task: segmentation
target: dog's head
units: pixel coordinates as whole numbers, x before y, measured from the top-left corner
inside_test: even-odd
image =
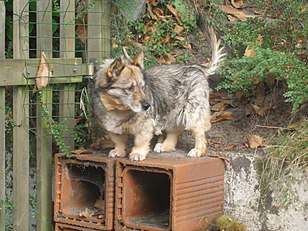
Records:
[[[105,63],[97,73],[96,76],[95,86],[95,90],[104,106],[108,111],[113,110],[122,111],[126,111],[130,110],[137,113],[139,112],[146,111],[150,106],[146,98],[145,91],[144,93],[145,82],[143,70],[144,68],[144,55],[143,50],[140,54],[135,57],[132,61],[128,56],[126,52],[124,52],[125,56],[114,60],[107,60]]]

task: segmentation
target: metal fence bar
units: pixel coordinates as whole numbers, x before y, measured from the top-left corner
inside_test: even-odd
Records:
[[[20,231],[28,231],[29,229],[30,218],[29,213],[29,95],[26,87],[22,86],[13,87],[13,117],[15,124],[13,131],[13,205],[14,203],[13,212],[13,229]],[[28,0],[13,0],[13,43],[14,47],[13,54],[13,58],[29,58],[29,31],[28,27],[29,21],[29,11]]]

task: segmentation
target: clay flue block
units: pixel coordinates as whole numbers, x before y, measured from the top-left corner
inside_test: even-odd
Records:
[[[65,224],[74,225],[77,227],[84,227],[84,229],[109,230],[113,230],[114,210],[114,180],[115,182],[114,170],[115,160],[101,155],[93,154],[87,154],[77,155],[72,159],[65,158],[63,154],[56,154],[55,159],[55,192],[54,215],[55,222]]]
[[[115,230],[168,231],[188,231],[201,230],[206,227],[216,218],[223,214],[224,191],[224,164],[222,160],[211,158],[189,158],[183,155],[170,153],[172,154],[149,155],[146,160],[137,162],[130,161],[126,159],[118,159],[116,165]]]

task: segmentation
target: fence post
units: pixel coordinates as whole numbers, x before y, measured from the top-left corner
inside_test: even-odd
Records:
[[[0,86],[0,201],[4,202],[6,199],[5,190],[6,186],[5,171],[5,152],[6,154],[5,147],[5,88]],[[5,59],[5,23],[0,23],[0,60]],[[5,211],[5,207],[4,205],[0,206],[0,230],[5,230],[5,217],[6,219]],[[5,22],[5,7],[4,0],[0,0],[0,20],[1,22]]]
[[[47,121],[48,119],[42,111],[42,107],[48,110],[48,115],[52,116],[52,88],[50,87],[42,89],[37,98],[37,119],[36,123],[37,125],[36,146],[37,170],[36,168],[37,176],[37,210],[38,214],[37,219],[37,230],[41,230],[48,231],[52,230],[52,153],[52,141],[50,133],[47,128]],[[52,58],[52,0],[41,0],[37,2],[37,56],[40,57],[42,52],[44,52],[47,58]]]
[[[28,231],[29,229],[29,185],[29,94],[26,86],[15,86],[13,89],[13,112],[15,125],[13,129],[13,202],[14,206],[13,211],[13,229],[20,231]],[[29,23],[29,11],[28,0],[13,0],[13,59],[24,58],[29,58],[29,31],[28,27]]]

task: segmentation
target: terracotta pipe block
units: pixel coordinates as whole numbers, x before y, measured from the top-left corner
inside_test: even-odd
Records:
[[[118,159],[116,165],[115,217],[115,223],[114,227],[116,231],[127,230],[158,231],[188,231],[201,230],[206,227],[216,218],[223,214],[224,191],[224,164],[222,160],[210,158],[190,158],[179,153],[148,155],[147,159],[143,161],[135,162],[124,159]]]
[[[88,229],[84,227],[70,225],[66,224],[56,223],[55,226],[55,231],[98,231],[94,229]]]
[[[76,155],[75,158],[69,159],[65,158],[63,154],[55,154],[55,175],[54,208],[54,220],[58,223],[73,225],[90,229],[103,230],[113,230],[114,210],[114,186],[115,178],[114,171],[115,160],[101,155],[93,154],[88,154]]]

